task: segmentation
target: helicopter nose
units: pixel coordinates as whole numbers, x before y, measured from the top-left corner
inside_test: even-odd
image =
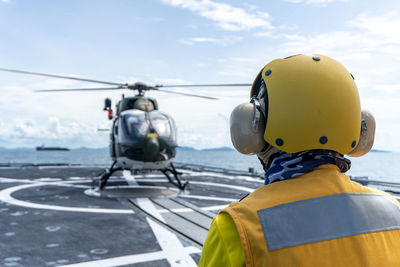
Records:
[[[147,137],[147,141],[145,147],[145,158],[147,158],[150,160],[155,160],[157,157],[159,153],[159,150],[160,146],[157,137]]]

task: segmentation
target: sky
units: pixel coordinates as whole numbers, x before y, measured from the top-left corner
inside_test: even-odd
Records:
[[[374,149],[400,151],[400,28],[400,2],[395,0],[370,1],[360,0],[273,0],[268,1],[246,0],[149,0],[145,1],[115,0],[81,0],[58,1],[0,0],[0,67],[72,76],[123,83],[140,81],[150,84],[243,83],[251,83],[261,68],[271,60],[297,54],[324,54],[341,62],[353,74],[360,93],[362,107],[375,115],[377,126]],[[108,146],[108,133],[96,129],[111,127],[106,115],[102,110],[106,96],[111,98],[114,105],[122,95],[135,94],[129,91],[109,91],[62,93],[34,93],[39,89],[92,87],[96,84],[0,72],[0,148],[33,147],[40,145],[96,148]],[[170,89],[177,91],[214,96],[220,99],[215,101],[149,91],[148,96],[157,98],[160,109],[174,117],[178,130],[178,145],[191,146],[199,149],[225,146],[232,147],[229,134],[229,116],[235,106],[248,101],[250,87],[228,88],[210,88]]]

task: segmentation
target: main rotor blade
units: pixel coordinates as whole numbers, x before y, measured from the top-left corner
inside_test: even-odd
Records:
[[[43,73],[33,72],[18,70],[12,69],[0,68],[0,71],[12,72],[16,73],[33,75],[40,76],[51,77],[55,78],[68,79],[73,80],[90,82],[95,83],[106,84],[111,85],[124,86],[128,84],[111,82],[95,80],[91,79],[80,78],[68,76],[59,75]]]
[[[92,91],[109,90],[113,90],[126,89],[123,87],[112,87],[108,88],[82,88],[64,89],[57,89],[39,90],[35,90],[35,92],[55,92],[72,91]]]
[[[151,89],[163,92],[177,94],[182,95],[195,97],[208,99],[217,100],[219,99],[217,98],[206,96],[199,95],[187,93],[171,91],[163,89],[155,88],[157,87],[152,87]]]
[[[155,85],[154,87],[160,88],[163,87],[226,87],[243,86],[252,86],[252,84],[192,84],[190,85]]]

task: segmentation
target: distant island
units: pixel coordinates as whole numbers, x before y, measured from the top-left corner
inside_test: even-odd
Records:
[[[234,151],[234,149],[229,147],[217,147],[219,148],[214,148],[202,149],[202,151]]]
[[[198,150],[192,147],[182,146],[183,147],[179,146],[178,145],[177,150],[182,151],[195,151]]]
[[[390,153],[393,151],[383,150],[375,149],[371,149],[370,153],[371,152],[386,153]]]

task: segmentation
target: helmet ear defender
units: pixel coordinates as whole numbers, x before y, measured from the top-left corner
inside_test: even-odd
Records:
[[[354,157],[359,157],[364,155],[370,151],[373,145],[374,141],[375,131],[376,125],[374,116],[369,112],[367,111],[362,111],[361,129],[360,138],[358,144],[353,151],[352,151],[347,155]]]
[[[230,118],[230,130],[232,143],[235,149],[244,154],[254,154],[258,153],[265,147],[266,143],[264,139],[265,124],[265,120],[262,114],[262,110],[261,105],[258,99],[254,96],[249,103],[244,103],[237,106],[232,112]]]
[[[232,112],[230,118],[230,125],[231,139],[234,146],[240,153],[247,154],[256,154],[262,151],[266,144],[264,137],[265,126],[266,122],[260,108],[260,104],[257,98],[253,97],[249,103],[244,103],[237,106]],[[359,157],[364,155],[370,151],[373,145],[376,125],[374,116],[369,111],[362,111],[361,132],[359,141],[356,147],[348,155],[352,157]]]

